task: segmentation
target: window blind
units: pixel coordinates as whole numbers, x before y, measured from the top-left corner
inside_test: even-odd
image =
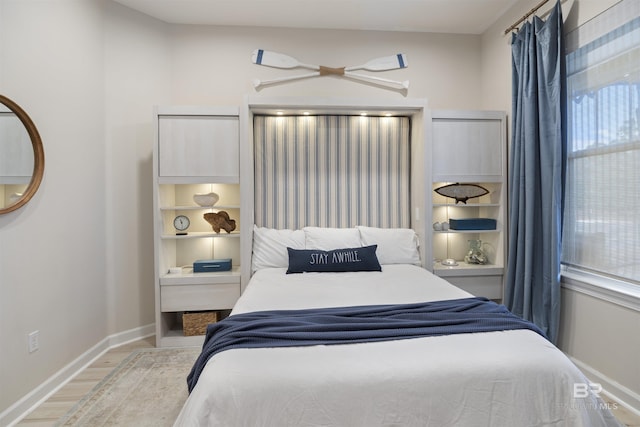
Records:
[[[640,112],[640,0],[624,0],[567,35],[566,43],[568,130],[567,175],[564,213],[562,262],[568,266],[633,282],[640,283],[640,136],[639,132]]]

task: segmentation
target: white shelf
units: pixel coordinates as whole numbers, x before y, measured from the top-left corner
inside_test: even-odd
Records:
[[[504,268],[501,266],[493,264],[470,264],[463,261],[458,261],[458,266],[449,266],[443,265],[439,262],[434,262],[433,270],[435,274],[442,277],[463,276],[499,275],[503,275]]]
[[[495,229],[485,230],[454,230],[450,229],[446,230],[434,230],[432,231],[436,234],[468,234],[491,233],[500,233],[502,230],[499,228]]]
[[[166,273],[160,275],[160,286],[171,285],[211,284],[212,283],[240,283],[240,271],[239,267],[235,267],[228,271],[224,271],[208,273],[193,273],[192,268],[186,266],[181,274],[172,274]]]
[[[197,347],[201,348],[204,342],[205,336],[206,335],[185,336],[182,329],[172,329],[165,333],[165,335],[160,338],[156,337],[157,341],[155,346],[162,347]]]
[[[172,177],[162,176],[158,178],[158,184],[206,184],[211,183],[234,184],[239,184],[240,180],[239,176],[235,176],[231,177],[227,176],[198,176],[194,177],[186,176]]]
[[[501,205],[497,203],[470,203],[466,204],[444,203],[433,203],[432,205],[435,209],[435,207],[468,208],[491,207],[500,207]]]
[[[225,231],[221,231],[220,233],[210,232],[190,232],[186,235],[162,234],[161,239],[189,239],[212,238],[239,238],[240,234],[239,230],[235,230],[229,234]]]
[[[187,206],[169,206],[160,208],[161,211],[175,211],[179,210],[183,211],[190,210],[209,210],[216,209],[214,210],[235,209],[240,209],[240,205],[217,205],[205,207],[193,205]]]

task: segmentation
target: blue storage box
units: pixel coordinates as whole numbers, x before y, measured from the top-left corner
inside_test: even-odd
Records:
[[[450,219],[450,229],[455,230],[495,230],[497,226],[497,222],[495,219],[487,218],[471,218],[469,219]]]
[[[231,270],[232,264],[232,259],[212,259],[210,260],[196,260],[193,264],[193,272],[196,273],[208,272],[227,271]]]

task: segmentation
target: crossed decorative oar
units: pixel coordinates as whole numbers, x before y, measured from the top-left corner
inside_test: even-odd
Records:
[[[396,86],[403,89],[408,89],[409,84],[408,80],[402,82],[364,74],[354,73],[353,70],[383,71],[406,68],[408,65],[407,59],[405,54],[400,54],[372,59],[364,64],[350,67],[332,68],[328,67],[302,63],[290,56],[260,49],[256,49],[252,55],[252,62],[258,65],[287,69],[298,68],[305,68],[315,71],[310,73],[265,80],[254,79],[253,84],[255,88],[266,85],[288,81],[328,75],[332,75],[345,76],[361,80],[389,84]]]

